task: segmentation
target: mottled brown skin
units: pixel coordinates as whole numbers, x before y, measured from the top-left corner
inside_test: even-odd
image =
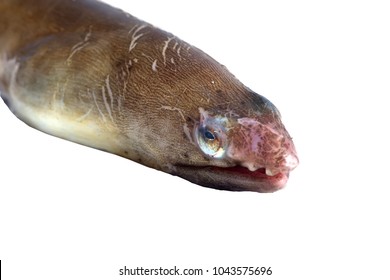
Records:
[[[16,115],[30,125],[48,133],[73,141],[120,155],[150,167],[176,175],[206,187],[230,190],[244,190],[264,192],[274,191],[281,187],[248,179],[248,174],[226,174],[222,168],[236,166],[237,162],[231,159],[218,159],[205,155],[193,141],[193,131],[199,123],[199,107],[216,116],[232,115],[231,124],[236,126],[238,117],[252,117],[265,123],[273,123],[286,139],[291,140],[281,121],[277,109],[265,98],[253,92],[236,79],[226,68],[198,49],[180,40],[172,35],[106,4],[91,0],[37,0],[33,1],[17,0],[0,0],[0,54],[3,58],[0,74],[0,87],[3,98]],[[91,128],[92,133],[72,133],[74,126],[82,131],[83,126]],[[46,124],[48,116],[54,115],[56,123],[52,129],[52,122]],[[9,65],[18,65],[17,74],[13,77]],[[58,128],[64,118],[64,132]],[[14,64],[8,62],[13,59]]]

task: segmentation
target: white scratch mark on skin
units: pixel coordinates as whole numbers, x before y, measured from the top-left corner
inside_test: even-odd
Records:
[[[77,122],[81,122],[86,119],[91,112],[93,108],[93,105],[85,114],[76,119]]]
[[[186,122],[183,126],[183,129],[186,136],[189,140],[191,144],[195,144],[194,140],[193,139],[192,134]]]
[[[106,81],[106,85],[107,89],[110,99],[111,110],[112,108],[113,110],[113,104],[114,100],[113,99],[113,95],[110,85],[110,77],[108,74],[107,77],[105,81]]]
[[[152,64],[152,70],[155,72],[159,71],[157,69],[157,59],[155,59]]]
[[[144,58],[145,56],[149,61],[153,61],[153,58],[150,56],[142,52],[141,54]]]
[[[102,86],[102,95],[105,106],[107,111],[109,115],[111,120],[113,121],[113,119],[111,109],[108,102],[107,103],[107,99],[105,93],[105,88],[106,87]]]
[[[67,78],[63,84],[58,83],[56,84],[57,88],[53,93],[51,106],[53,110],[54,109],[58,109],[63,110],[65,106],[65,101],[64,103],[65,98],[65,94],[68,82],[68,80]]]
[[[178,111],[184,121],[185,121],[185,118],[183,113],[181,109],[175,107],[169,106],[161,106],[160,110],[161,109],[164,109],[174,111]]]
[[[139,61],[137,60],[139,59],[135,58],[132,60],[136,63]]]
[[[146,58],[148,58],[146,59],[150,62],[152,62],[152,63],[151,67],[154,72],[158,72],[158,66],[157,64],[158,60],[142,52],[141,55]]]
[[[121,68],[121,77],[123,78],[127,76],[127,71],[128,73],[127,66],[126,68],[125,66],[126,70],[123,68]]]
[[[92,95],[94,100],[94,102],[100,115],[101,115],[103,121],[106,122],[106,119],[104,115],[100,109],[96,99],[95,93],[92,91]]]
[[[173,56],[170,60],[172,64],[176,64],[175,63]]]
[[[178,108],[170,106],[161,106],[160,110],[161,109],[164,109],[172,111],[176,111],[179,112],[180,115],[185,123],[184,122],[183,129],[185,134],[189,140],[192,144],[195,144],[194,140],[193,140],[191,131],[187,124],[182,110]]]
[[[173,47],[173,50],[175,50],[178,45],[178,41],[177,43],[176,41]]]
[[[171,40],[175,38],[175,36],[171,37],[170,37],[164,42],[163,51],[162,49],[163,62],[165,66],[166,64],[166,51]]]
[[[177,55],[178,55],[181,62],[182,58],[180,53],[181,49],[181,46],[179,46],[177,50]]]
[[[82,50],[84,48],[89,45],[89,40],[92,34],[92,26],[93,25],[89,26],[89,30],[88,32],[84,38],[84,40],[76,44],[71,48],[71,52],[66,61],[67,61],[68,66],[71,62],[72,57],[78,52]]]
[[[204,122],[209,116],[208,112],[204,109],[201,107],[198,108],[200,115],[200,122]]]
[[[132,33],[131,41],[129,47],[129,52],[130,52],[135,48],[137,44],[137,40],[138,40],[145,34],[143,33],[137,33],[141,31],[141,30],[147,26],[148,25],[142,25],[137,28],[137,26],[136,24],[129,32],[129,34]],[[136,28],[138,29],[135,29]]]
[[[87,43],[84,43],[78,47],[74,49],[72,47],[72,51],[71,53],[67,59],[67,64],[70,64],[71,62],[72,57],[78,52],[82,50],[84,48],[89,45],[88,41]]]

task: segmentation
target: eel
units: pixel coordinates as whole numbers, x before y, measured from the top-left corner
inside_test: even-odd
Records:
[[[248,88],[223,66],[204,52],[174,36],[121,10],[96,0],[0,0],[0,83],[1,97],[13,113],[28,125],[48,134],[124,157],[144,165],[185,179],[199,185],[220,190],[266,192],[273,192],[284,187],[288,180],[290,171],[298,165],[298,158],[292,139],[282,123],[279,111],[269,100]]]

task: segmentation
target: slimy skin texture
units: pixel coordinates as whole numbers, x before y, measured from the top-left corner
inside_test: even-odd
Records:
[[[240,191],[272,192],[282,188],[286,184],[289,174],[299,163],[292,140],[281,121],[280,113],[270,101],[247,88],[222,65],[200,50],[174,36],[109,5],[93,0],[39,0],[35,1],[13,0],[0,0],[0,88],[2,97],[13,113],[25,123],[46,133],[121,156],[152,168],[176,175],[202,186],[225,190]]]

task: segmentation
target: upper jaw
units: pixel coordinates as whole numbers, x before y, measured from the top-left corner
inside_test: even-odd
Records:
[[[290,151],[285,153],[281,156],[268,161],[258,160],[254,162],[250,161],[241,161],[240,164],[241,166],[246,168],[250,171],[254,172],[260,169],[263,169],[265,174],[269,176],[274,176],[280,173],[289,173],[293,170],[298,166],[299,162],[298,158],[295,153]]]

